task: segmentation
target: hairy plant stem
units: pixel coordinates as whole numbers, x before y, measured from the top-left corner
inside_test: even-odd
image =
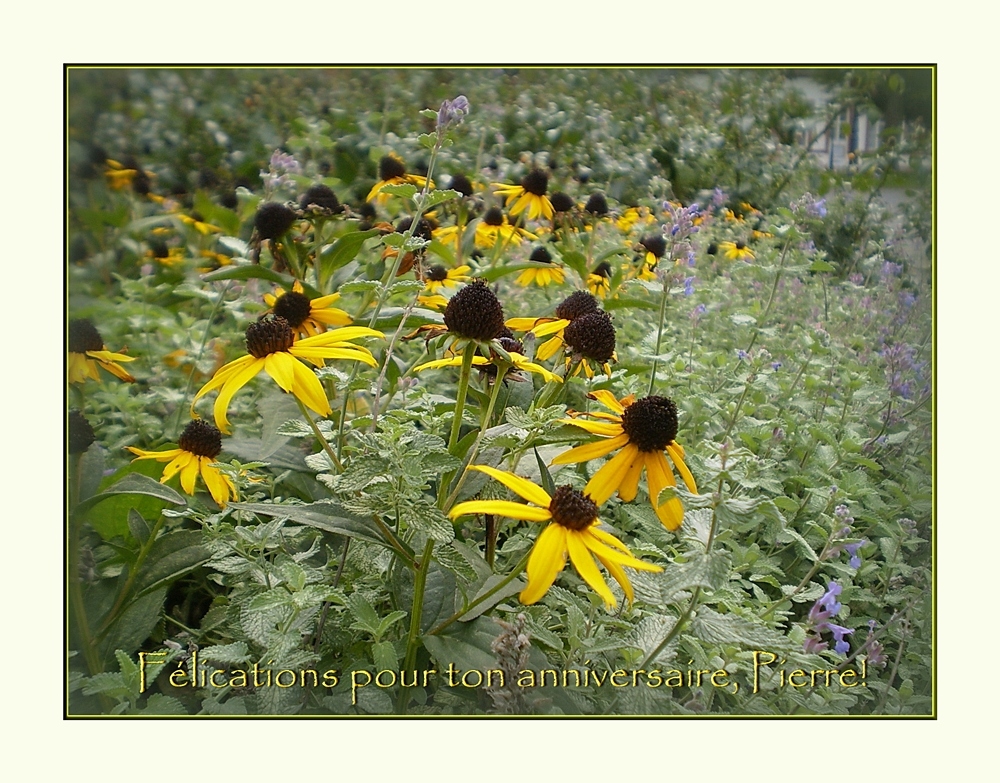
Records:
[[[474,600],[452,615],[429,630],[426,635],[436,635],[440,633],[463,616],[490,598],[519,576],[526,566],[531,552],[530,548],[502,581],[488,591]]]
[[[340,460],[312,418],[306,406],[297,396],[293,395],[299,408],[320,444],[324,451],[331,460],[337,470],[342,472],[343,466]]]
[[[653,361],[650,371],[650,381],[647,396],[652,395],[656,381],[656,375],[660,352],[667,300],[670,288],[667,275],[661,280],[662,290],[658,321],[657,335]]]
[[[414,668],[416,659],[419,637],[424,595],[427,577],[433,556],[434,539],[428,536],[415,578],[413,602],[411,610],[410,625],[407,641],[405,660],[401,671],[407,671]],[[397,713],[404,714],[409,700],[408,688],[400,687],[396,708]]]
[[[746,349],[746,353],[749,353],[755,343],[758,336],[769,315],[774,302],[777,289],[782,276],[783,268],[787,252],[791,244],[790,240],[786,240],[779,259],[778,269],[776,270],[775,277],[765,309],[764,313],[758,321],[757,329],[754,331],[749,344]]]
[[[454,455],[458,443],[471,373],[472,362],[476,349],[476,344],[472,341],[467,341],[463,350],[463,361],[461,367],[452,424],[448,444],[448,451]]]

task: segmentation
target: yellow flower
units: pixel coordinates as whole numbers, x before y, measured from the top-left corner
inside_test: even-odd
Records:
[[[178,448],[162,451],[146,451],[131,446],[127,449],[137,455],[136,460],[151,459],[168,463],[164,469],[160,481],[165,483],[180,471],[180,484],[186,494],[194,495],[195,481],[199,474],[207,489],[217,504],[224,507],[230,499],[236,500],[238,496],[236,488],[229,476],[212,466],[221,450],[221,433],[216,427],[197,418],[189,423],[179,438]]]
[[[71,320],[68,329],[68,383],[83,383],[88,377],[96,381],[101,380],[97,369],[100,367],[123,381],[134,382],[135,378],[117,364],[134,361],[136,357],[130,357],[121,352],[117,353],[108,351],[99,332],[88,319]]]
[[[340,298],[340,293],[310,299],[306,296],[301,282],[296,279],[290,292],[280,290],[275,294],[264,294],[263,299],[276,315],[285,319],[296,334],[310,336],[321,334],[330,326],[345,326],[352,323],[352,318],[348,313],[331,305]]]
[[[651,503],[660,521],[670,530],[678,530],[683,520],[683,508],[676,496],[657,506],[661,490],[677,486],[669,462],[676,468],[690,492],[697,493],[695,481],[684,460],[684,449],[675,441],[678,425],[676,405],[667,398],[652,396],[635,401],[632,394],[618,401],[610,391],[602,390],[588,394],[615,414],[597,412],[585,414],[601,421],[589,421],[573,418],[562,421],[607,439],[569,449],[554,460],[552,464],[568,464],[587,461],[605,456],[616,450],[621,450],[595,473],[583,490],[597,503],[602,504],[617,490],[620,498],[627,503],[635,499],[642,470],[646,471]]]
[[[544,361],[552,357],[564,344],[564,332],[573,320],[599,310],[598,303],[594,296],[585,291],[576,291],[557,306],[555,312],[555,318],[544,317],[540,318],[521,317],[509,319],[505,325],[513,331],[526,331],[538,338],[552,335],[550,339],[540,345],[535,353],[535,358]]]
[[[493,248],[498,240],[502,240],[506,244],[520,245],[522,237],[534,240],[537,236],[519,227],[512,226],[506,217],[498,207],[491,207],[484,215],[477,225],[475,231],[475,243],[477,247],[485,249]],[[512,209],[511,214],[515,214]]]
[[[510,207],[510,215],[515,216],[527,210],[527,219],[532,220],[542,217],[551,220],[554,214],[553,206],[547,195],[548,174],[540,169],[534,169],[521,179],[520,185],[511,185],[500,183],[493,183],[497,194],[506,198],[505,205]]]
[[[618,228],[623,232],[628,233],[635,224],[641,221],[643,224],[647,225],[655,222],[655,217],[648,207],[628,207],[615,222]]]
[[[602,299],[607,297],[610,292],[611,286],[611,278],[612,272],[611,265],[606,261],[599,264],[592,273],[588,274],[586,282],[587,287],[591,294]]]
[[[423,188],[427,182],[426,177],[406,173],[404,160],[394,153],[389,153],[380,160],[379,167],[379,181],[373,186],[365,201],[376,199],[379,204],[383,204],[389,199],[389,194],[380,192],[387,185],[412,184],[419,188]],[[429,187],[433,187],[432,181]]]
[[[530,361],[521,353],[523,346],[518,342],[510,338],[502,337],[498,339],[502,348],[508,352],[514,370],[540,374],[546,382],[563,382],[560,378],[540,365]],[[426,369],[433,369],[450,366],[460,366],[464,360],[460,354],[452,357],[427,362],[414,368],[414,372],[419,372]],[[488,374],[495,376],[498,369],[493,365],[495,360],[476,354],[472,360],[472,364]]]
[[[314,373],[298,359],[306,360],[318,365],[325,359],[343,359],[361,361],[373,367],[377,364],[370,351],[348,341],[367,336],[384,337],[381,333],[366,327],[346,327],[296,341],[292,328],[284,318],[268,314],[246,329],[246,343],[249,354],[227,364],[218,370],[214,376],[196,395],[192,403],[192,410],[199,399],[210,391],[221,389],[213,408],[215,421],[222,433],[228,434],[230,425],[226,415],[229,402],[236,392],[263,370],[272,377],[283,391],[292,393],[307,407],[322,416],[328,416],[332,411],[322,385]]]
[[[620,540],[599,528],[598,505],[591,498],[567,485],[558,487],[551,496],[543,489],[532,482],[508,472],[484,466],[472,466],[471,469],[485,473],[512,490],[534,506],[503,500],[483,500],[462,502],[454,507],[448,515],[453,519],[466,514],[491,514],[526,521],[551,521],[539,535],[530,554],[527,565],[528,584],[519,597],[523,604],[533,605],[544,596],[566,564],[567,555],[583,580],[602,597],[607,607],[615,607],[616,601],[593,559],[594,555],[621,587],[630,603],[634,600],[634,592],[623,566],[645,571],[658,572],[663,568],[637,560]]]
[[[137,169],[128,167],[122,163],[112,159],[106,159],[107,168],[104,173],[109,187],[115,190],[120,190],[130,186],[138,173]]]
[[[208,235],[212,233],[220,233],[224,230],[214,225],[205,222],[199,213],[194,212],[189,216],[178,212],[176,216],[180,221],[186,225],[192,226],[200,233],[204,235]]]
[[[421,306],[436,310],[447,307],[449,300],[439,294],[433,294],[429,295],[418,295],[417,300]]]
[[[441,288],[457,287],[458,282],[465,282],[470,279],[467,274],[472,267],[463,265],[447,271],[442,265],[435,265],[426,270],[424,274],[425,290],[432,294],[436,292]]]
[[[744,242],[740,241],[734,243],[729,241],[723,241],[718,244],[718,248],[727,259],[747,261],[753,260],[755,256],[753,252]]]
[[[543,244],[534,249],[529,257],[529,261],[535,262],[541,265],[524,270],[515,281],[516,285],[527,286],[533,283],[541,287],[548,285],[553,282],[560,284],[564,282],[564,272],[561,266],[553,264],[552,257]]]

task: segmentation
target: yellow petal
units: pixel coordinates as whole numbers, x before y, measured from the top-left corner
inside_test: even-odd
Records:
[[[200,471],[207,489],[217,504],[221,507],[225,507],[230,498],[236,498],[237,494],[231,479],[217,468],[211,467],[212,457],[200,457]]]
[[[658,572],[663,570],[660,566],[644,562],[634,557],[623,544],[609,534],[603,533],[607,537],[615,540],[627,554],[607,546],[593,534],[597,528],[593,526],[583,531],[586,545],[598,556],[612,562],[639,570]]]
[[[650,499],[657,516],[667,529],[672,531],[677,529],[681,526],[683,519],[683,507],[678,499],[674,497],[658,506],[657,504],[661,491],[668,486],[677,486],[663,452],[656,451],[647,454],[646,462]]]
[[[146,451],[131,446],[126,448],[138,456],[132,462],[142,459],[155,459],[162,462],[166,462],[171,460],[181,453],[182,449],[173,449],[159,452],[155,451]]]
[[[187,467],[190,462],[197,459],[195,455],[184,450],[178,449],[177,454],[171,462],[164,468],[161,479],[161,483],[165,483],[171,479],[177,472]]]
[[[534,604],[547,592],[566,563],[567,542],[566,529],[555,523],[549,525],[540,533],[530,554],[526,570],[529,583],[519,596],[521,602],[526,605]]]
[[[328,346],[338,343],[352,341],[361,337],[376,337],[384,339],[383,333],[367,327],[359,326],[347,326],[315,336],[296,341],[293,347],[299,346],[303,347]]]
[[[223,434],[229,434],[230,426],[227,416],[228,405],[235,393],[258,374],[264,367],[264,359],[252,357],[243,357],[250,359],[250,363],[244,363],[237,371],[229,373],[220,391],[213,408],[214,417],[218,428]]]
[[[606,502],[619,487],[624,479],[627,471],[638,453],[638,448],[633,444],[626,444],[619,453],[598,470],[584,488],[584,494],[589,495],[592,501],[599,506]]]
[[[479,500],[460,503],[453,507],[449,513],[449,517],[453,519],[466,514],[489,514],[527,521],[546,521],[551,519],[551,512],[547,508],[541,508],[510,501],[496,500]]]
[[[436,360],[428,362],[413,368],[414,373],[426,369],[434,369],[449,366],[461,366],[463,359],[462,355],[458,355],[453,357]],[[490,360],[485,357],[476,355],[472,360],[473,365],[481,365],[488,364]]]
[[[640,451],[632,461],[627,470],[619,488],[619,497],[625,502],[630,502],[635,499],[637,493],[639,480],[645,461],[643,453]]]
[[[681,476],[689,492],[693,494],[697,494],[697,489],[694,478],[687,466],[684,460],[683,450],[676,444],[672,443],[667,446],[667,450],[673,464],[677,469]]]
[[[485,473],[513,491],[526,500],[537,505],[547,509],[551,503],[551,498],[545,490],[528,480],[509,472],[483,465],[474,465],[470,469]]]
[[[201,457],[190,453],[190,458],[180,471],[180,481],[182,488],[186,494],[193,495],[195,491],[195,481],[199,473],[200,463]]]
[[[244,367],[257,361],[252,355],[246,355],[225,365],[216,372],[212,379],[201,388],[196,394],[193,401],[192,406],[203,396],[214,389],[221,388],[228,381],[230,377],[241,371]]]
[[[291,355],[311,361],[318,366],[322,366],[322,359],[340,359],[360,361],[374,367],[377,363],[371,353],[365,348],[348,343],[343,343],[344,347],[319,347],[315,346],[304,348],[297,343],[292,345],[289,351]]]
[[[603,558],[595,553],[596,557],[618,583],[625,594],[627,600],[630,604],[634,602],[634,591],[630,581],[622,568],[617,563]]]
[[[624,412],[624,406],[615,397],[611,391],[607,390],[598,390],[588,394],[589,397],[597,401],[609,409],[620,415]]]
[[[614,597],[600,573],[579,531],[567,531],[567,546],[570,559],[579,574],[604,600],[606,605],[613,607],[616,603]]]
[[[564,423],[581,428],[591,433],[603,436],[614,437],[620,436],[623,432],[622,424],[616,419],[615,423],[593,422],[582,419],[566,419],[559,422]]]
[[[536,325],[547,322],[550,319],[541,318],[517,317],[506,320],[505,325],[513,331],[526,331],[533,330]]]
[[[514,365],[517,369],[526,370],[541,375],[546,382],[563,382],[561,378],[540,365],[528,361],[518,353],[511,353],[511,357],[515,360]]]
[[[293,360],[294,384],[292,391],[306,406],[321,416],[329,416],[332,412],[328,399],[321,383],[313,371],[301,363]]]
[[[264,370],[277,384],[284,392],[291,392],[294,388],[295,384],[294,365],[298,363],[295,358],[285,351],[278,351],[264,357]]]
[[[550,339],[540,345],[536,351],[535,355],[537,359],[544,361],[549,359],[557,353],[564,343],[563,337],[559,335],[555,335]]]
[[[604,456],[617,449],[628,444],[628,436],[623,433],[621,435],[572,448],[562,453],[552,460],[551,464],[569,464],[584,462]]]

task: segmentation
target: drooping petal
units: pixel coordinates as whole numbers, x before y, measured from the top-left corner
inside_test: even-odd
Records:
[[[551,319],[543,318],[517,317],[508,319],[504,324],[513,331],[526,331],[533,330],[537,325],[547,323]]]
[[[579,574],[604,600],[606,605],[614,607],[616,602],[612,593],[604,580],[579,531],[567,531],[567,547],[570,559]]]
[[[638,452],[626,471],[625,475],[619,488],[619,497],[625,502],[630,502],[635,499],[638,489],[638,484],[645,461],[644,456],[642,452]]]
[[[617,418],[614,423],[598,422],[589,421],[581,418],[569,419],[559,420],[560,422],[581,428],[591,433],[603,436],[617,437],[623,433],[623,428]]]
[[[572,448],[554,458],[551,464],[569,464],[589,461],[606,455],[619,448],[628,444],[628,435],[623,433],[615,437],[597,441]]]
[[[235,499],[237,496],[236,489],[230,478],[218,469],[211,466],[213,458],[207,457],[200,457],[201,464],[200,471],[206,487],[218,506],[224,507],[231,498]]]
[[[230,424],[227,417],[228,405],[235,393],[257,375],[264,367],[264,359],[249,356],[243,358],[250,359],[249,363],[245,363],[236,371],[229,374],[221,389],[214,405],[213,411],[217,427],[224,434],[230,434]]]
[[[620,416],[624,411],[623,405],[616,399],[611,391],[607,390],[597,390],[588,394],[589,397],[597,401]]]
[[[296,341],[293,346],[305,347],[328,346],[355,340],[362,337],[375,337],[384,339],[383,333],[367,327],[359,326],[348,326],[329,331],[322,334]]]
[[[284,392],[291,392],[294,388],[295,379],[293,366],[299,362],[286,351],[278,351],[264,357],[264,370],[277,384]]]
[[[449,517],[453,519],[466,514],[489,514],[527,521],[546,521],[551,519],[551,512],[547,508],[541,508],[511,501],[497,500],[479,500],[460,503],[453,507],[449,513]]]
[[[476,465],[469,468],[486,474],[510,489],[526,500],[546,509],[551,505],[551,498],[545,490],[528,480],[509,472],[483,465]]]
[[[322,359],[342,359],[360,361],[371,366],[377,366],[377,363],[370,352],[362,346],[356,346],[346,342],[343,347],[325,347],[321,346],[301,347],[296,343],[291,346],[289,353],[294,356],[308,360],[322,367]]]
[[[207,382],[196,394],[192,403],[192,409],[197,401],[206,394],[214,389],[221,388],[232,376],[241,371],[244,367],[257,361],[252,355],[246,355],[225,365],[216,372],[212,379]]]
[[[534,356],[539,360],[543,361],[547,360],[556,354],[564,344],[563,336],[555,335],[550,339],[538,346]]]
[[[599,506],[608,500],[620,486],[629,468],[639,452],[637,447],[633,444],[629,443],[594,474],[584,489],[584,494],[589,495],[592,501]]]
[[[413,368],[414,373],[427,369],[433,369],[450,366],[460,366],[463,361],[463,355],[458,355],[453,357],[435,360],[423,364]],[[489,364],[489,358],[477,355],[472,358],[472,365],[482,365]]]
[[[678,499],[674,497],[660,505],[656,505],[663,488],[676,486],[673,474],[662,451],[655,451],[647,454],[646,463],[649,488],[650,500],[659,519],[669,531],[677,530],[681,526],[683,519],[683,507]]]
[[[554,523],[549,525],[540,533],[530,554],[526,570],[529,582],[518,598],[524,605],[535,604],[550,588],[558,575],[565,566],[567,550],[566,528]]]
[[[189,454],[190,458],[180,471],[180,481],[182,488],[186,494],[193,495],[195,490],[195,481],[199,473],[200,463],[201,458],[193,454]]]
[[[606,559],[595,553],[596,557],[618,583],[625,594],[627,600],[630,604],[634,602],[634,591],[630,581],[622,568],[615,562]]]
[[[179,448],[162,451],[148,451],[129,446],[127,449],[138,456],[132,462],[142,459],[154,459],[163,462],[168,462],[173,459],[183,451]]]
[[[598,530],[593,526],[584,530],[586,546],[597,555],[609,561],[613,562],[639,570],[658,572],[663,571],[662,567],[635,558],[627,548],[611,535]],[[613,539],[624,551],[619,551],[615,548],[611,548],[603,542],[608,539]],[[603,537],[598,537],[595,532],[603,533]]]
[[[332,412],[328,399],[321,383],[313,371],[301,363],[293,360],[294,384],[292,391],[306,406],[321,416],[329,416]]]
[[[677,469],[681,476],[689,492],[696,494],[698,490],[693,475],[685,464],[683,450],[678,444],[672,443],[667,445],[667,451],[673,464]]]
[[[193,460],[198,459],[192,453],[181,449],[177,449],[177,454],[169,464],[164,467],[160,483],[164,483],[171,479],[176,473],[184,468]]]
[[[521,370],[525,370],[531,372],[541,375],[546,382],[563,382],[561,378],[540,365],[527,361],[522,355],[515,353],[511,353],[511,356],[514,361],[514,367]]]

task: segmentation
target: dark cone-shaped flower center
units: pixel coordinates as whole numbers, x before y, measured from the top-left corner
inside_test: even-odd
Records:
[[[255,226],[261,239],[276,239],[289,230],[295,219],[295,213],[283,204],[275,202],[266,202],[260,206],[255,216]]]
[[[538,196],[543,196],[547,193],[548,179],[548,174],[540,169],[534,169],[521,179],[521,184],[522,188],[529,193]]]
[[[447,271],[445,267],[441,265],[435,265],[430,267],[425,274],[425,279],[430,281],[441,282],[445,281],[447,278]]]
[[[104,347],[103,339],[90,320],[84,319],[70,321],[68,332],[68,350],[72,353],[85,353],[89,351],[101,351]]]
[[[741,241],[739,241],[735,243],[735,248],[740,251],[741,251],[746,248],[746,244]]]
[[[336,195],[328,186],[321,184],[317,184],[309,188],[302,196],[300,200],[300,208],[304,210],[310,207],[311,205],[331,212],[339,212],[342,208]]]
[[[457,191],[466,197],[471,196],[473,192],[472,182],[464,174],[456,174],[451,178],[450,189]]]
[[[486,282],[482,280],[476,280],[463,288],[450,299],[444,313],[444,321],[449,331],[463,337],[483,341],[494,339],[501,334],[505,326],[502,306]]]
[[[270,354],[288,350],[294,342],[294,333],[288,321],[283,317],[272,315],[266,315],[246,328],[246,346],[249,354],[257,358],[263,358]]]
[[[148,240],[149,247],[154,258],[161,259],[169,258],[169,250],[167,244],[161,239],[154,237]]]
[[[593,273],[602,277],[607,278],[611,277],[612,273],[612,268],[609,262],[605,261],[600,263],[594,270]]]
[[[591,195],[586,203],[584,208],[586,212],[599,216],[607,214],[609,210],[606,198],[601,192],[596,192]]]
[[[657,259],[662,258],[666,250],[666,239],[661,235],[656,234],[643,237],[639,242],[646,250],[654,255]]]
[[[387,155],[382,157],[379,163],[379,176],[382,181],[387,181],[396,178],[404,177],[406,173],[403,161],[391,155]]]
[[[573,293],[557,306],[555,314],[558,319],[564,319],[572,321],[586,314],[595,313],[599,310],[598,301],[593,295],[586,291],[578,290]]]
[[[678,427],[678,414],[676,405],[671,399],[658,396],[650,396],[639,400],[626,408],[621,418],[623,430],[628,435],[630,442],[638,447],[641,452],[661,451],[676,438]]]
[[[273,309],[275,315],[285,319],[293,330],[299,328],[310,315],[311,307],[310,299],[302,293],[293,291],[284,294],[276,300]]]
[[[708,255],[716,255],[718,249],[717,244],[713,242],[709,244],[706,251]]]
[[[550,198],[550,202],[555,212],[567,212],[573,209],[575,205],[574,199],[564,192],[554,192]]]
[[[524,347],[521,342],[511,337],[501,337],[497,340],[500,346],[509,353],[514,352],[522,354],[524,353]]]
[[[562,485],[557,488],[553,494],[549,507],[554,522],[564,527],[575,531],[579,531],[589,527],[598,516],[598,507],[589,497],[574,489],[569,485]]]
[[[598,311],[575,318],[566,328],[564,332],[564,339],[567,345],[575,352],[586,358],[601,363],[608,362],[614,354],[616,342],[615,330],[609,315],[603,311]]]
[[[504,218],[502,211],[497,207],[492,207],[487,210],[483,217],[483,222],[488,225],[493,226],[503,226]]]
[[[186,427],[179,438],[178,445],[183,450],[199,456],[214,458],[221,452],[221,433],[215,426],[201,419],[191,421]]]
[[[430,242],[433,238],[433,233],[434,226],[426,218],[420,218],[412,235]],[[398,221],[395,227],[396,232],[400,233],[404,233],[408,231],[412,224],[412,217],[405,217]]]
[[[552,263],[552,257],[548,250],[543,246],[537,246],[532,252],[529,257],[530,261],[545,263]]]
[[[68,415],[68,454],[78,454],[84,452],[96,439],[93,428],[84,416],[77,410],[71,410]]]

